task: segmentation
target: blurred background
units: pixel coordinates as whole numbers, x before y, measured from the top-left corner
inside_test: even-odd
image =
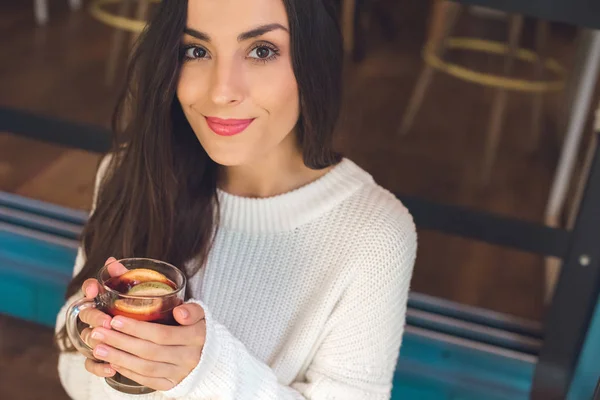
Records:
[[[567,227],[577,179],[569,179],[564,183],[569,189],[558,211],[549,217],[547,207],[567,129],[571,98],[569,83],[577,62],[581,29],[570,24],[516,16],[480,7],[451,7],[441,1],[374,1],[355,4],[351,18],[340,2],[340,14],[348,52],[344,78],[344,104],[336,138],[338,149],[373,175],[380,185],[396,193],[538,223]],[[124,78],[125,63],[135,36],[93,16],[90,1],[47,0],[47,11],[36,1],[0,0],[0,107],[13,108],[63,120],[109,128],[111,114]],[[423,230],[419,239],[420,249],[411,290],[540,324],[544,320],[549,289],[546,268],[548,260],[541,256]],[[101,155],[0,131],[0,191],[87,212],[90,206],[94,176]],[[67,399],[57,378],[52,328],[11,316],[0,315],[0,385],[3,399]],[[112,14],[143,20],[152,4],[126,0],[102,8]],[[505,43],[495,54],[461,48],[461,43],[449,43],[444,36],[471,38]],[[582,159],[592,137],[592,113],[587,113],[571,176],[578,177],[584,167]],[[505,77],[519,87],[509,91],[494,85],[493,77]],[[541,61],[509,51],[516,47],[533,50],[544,57]],[[448,63],[472,71],[461,78],[449,73]],[[446,63],[433,70],[424,54],[436,55]],[[543,82],[548,84],[528,87],[528,83]],[[551,58],[549,68],[541,64]],[[595,85],[592,97],[598,99]]]

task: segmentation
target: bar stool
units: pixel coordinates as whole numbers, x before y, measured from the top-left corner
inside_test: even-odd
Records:
[[[112,37],[111,50],[108,59],[105,80],[108,85],[114,84],[116,72],[120,58],[125,46],[127,34],[130,34],[129,48],[133,47],[137,39],[147,24],[147,19],[151,3],[157,3],[161,0],[94,0],[91,5],[90,10],[91,15],[99,21],[116,29]],[[107,10],[106,6],[118,4],[118,9],[116,14]],[[133,13],[133,17],[128,17],[132,12],[133,3],[137,3],[137,7]]]
[[[48,0],[34,0],[34,14],[36,21],[39,25],[44,25],[48,22],[49,18],[48,4]],[[82,5],[82,0],[68,0],[71,9],[74,10],[80,9]]]
[[[471,38],[450,37],[464,6],[453,1],[435,0],[430,22],[428,40],[423,51],[424,66],[418,78],[398,131],[401,136],[407,134],[411,128],[436,70],[466,81],[497,89],[488,126],[482,164],[481,182],[484,186],[489,183],[491,173],[500,139],[509,90],[528,92],[534,94],[532,112],[532,146],[537,144],[541,130],[540,125],[544,93],[563,90],[565,70],[556,61],[545,56],[550,24],[541,20],[537,23],[536,42],[538,54],[518,47],[523,25],[523,15],[510,15],[509,22],[508,43],[503,43]],[[503,77],[475,71],[462,66],[444,61],[443,57],[449,49],[458,49],[504,55]],[[534,64],[536,81],[510,78],[514,63],[517,58]],[[560,77],[550,81],[543,81],[545,68],[553,72]]]

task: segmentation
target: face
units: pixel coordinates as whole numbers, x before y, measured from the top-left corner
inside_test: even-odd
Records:
[[[187,29],[182,39],[183,58],[177,95],[186,116],[196,135],[210,157],[217,163],[227,166],[236,166],[255,163],[278,154],[287,157],[284,153],[298,152],[294,129],[299,117],[299,94],[291,62],[288,18],[282,0],[188,0],[188,10]]]

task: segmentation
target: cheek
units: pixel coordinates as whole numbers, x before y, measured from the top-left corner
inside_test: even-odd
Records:
[[[177,96],[184,109],[186,105],[195,104],[204,94],[202,88],[206,87],[203,78],[206,75],[195,71],[194,65],[184,65],[181,69],[177,89]]]
[[[255,85],[253,89],[254,94],[252,97],[269,113],[271,118],[283,122],[291,119],[295,123],[299,114],[299,99],[298,86],[293,72],[290,65],[285,68],[274,69],[267,73],[266,71],[259,84]]]

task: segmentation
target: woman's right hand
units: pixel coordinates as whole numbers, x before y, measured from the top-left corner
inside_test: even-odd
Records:
[[[111,316],[95,308],[89,308],[81,311],[79,315],[80,320],[90,326],[81,332],[82,339],[94,350],[99,343],[91,336],[93,328],[100,327],[107,329],[111,329]],[[112,377],[116,372],[109,364],[91,359],[86,359],[85,366],[87,371],[99,377]],[[81,287],[86,299],[92,300],[100,293],[100,283],[95,279],[87,279]],[[108,271],[111,276],[119,276],[128,271],[122,264],[113,262],[117,261],[114,257],[110,257],[104,265],[114,263],[108,267]]]

